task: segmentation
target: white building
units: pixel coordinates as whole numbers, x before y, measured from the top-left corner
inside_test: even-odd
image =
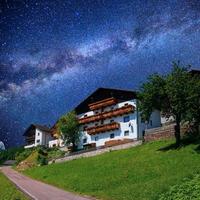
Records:
[[[106,146],[110,144],[116,143],[121,143],[124,141],[129,141],[141,139],[145,129],[158,127],[162,125],[161,124],[160,112],[158,111],[153,112],[150,119],[148,124],[146,124],[142,121],[139,113],[137,107],[137,102],[136,93],[132,91],[121,90],[117,89],[99,88],[75,108],[76,113],[77,113],[80,125],[81,136],[80,143],[78,146],[80,148],[97,147],[101,147]]]
[[[23,148],[28,148],[35,147],[39,145],[49,146],[49,141],[53,140],[53,138],[52,136],[49,128],[45,126],[43,126],[36,124],[31,124],[27,129],[25,132],[23,136],[25,136],[25,141],[27,145]]]

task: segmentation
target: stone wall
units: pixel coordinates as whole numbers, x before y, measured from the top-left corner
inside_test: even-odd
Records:
[[[170,124],[172,125],[167,125],[162,127],[150,129],[145,130],[144,140],[148,142],[149,141],[157,140],[166,138],[170,138],[174,137],[175,129],[175,124]]]
[[[142,141],[134,141],[132,142],[131,142],[124,144],[119,145],[111,147],[107,147],[102,149],[99,149],[95,150],[82,153],[78,154],[70,155],[63,158],[60,158],[49,162],[49,164],[56,163],[64,162],[76,159],[87,157],[91,157],[102,154],[104,153],[113,151],[118,150],[126,149],[137,146],[142,144]]]
[[[145,130],[144,140],[148,142],[149,141],[157,140],[162,139],[169,138],[173,138],[175,134],[175,124],[173,123],[171,124],[165,125],[161,127],[150,129]],[[187,134],[187,133],[189,129],[189,127],[187,123],[186,124],[182,124],[181,126],[181,130],[180,131],[182,136]]]

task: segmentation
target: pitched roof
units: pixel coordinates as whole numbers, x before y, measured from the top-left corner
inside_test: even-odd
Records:
[[[37,128],[42,131],[44,131],[48,133],[50,133],[50,128],[47,127],[47,126],[36,124],[31,124],[26,130],[23,135],[23,136],[27,136],[31,134],[31,131]]]
[[[192,69],[188,72],[191,73],[193,75],[200,75],[200,69]]]
[[[75,108],[76,113],[79,114],[89,111],[88,103],[89,104],[108,98],[113,97],[117,99],[119,101],[126,101],[128,100],[137,98],[136,93],[135,91],[125,90],[119,89],[103,88],[99,88],[95,91],[84,100],[77,106]]]

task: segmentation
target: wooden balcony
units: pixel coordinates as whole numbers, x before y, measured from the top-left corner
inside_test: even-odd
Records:
[[[87,128],[86,130],[89,135],[94,135],[96,134],[105,132],[115,130],[120,128],[120,124],[116,122],[114,122],[112,123],[103,125]]]
[[[25,137],[25,142],[28,144],[33,144],[35,141],[35,135],[33,136],[29,136]]]
[[[135,108],[133,105],[128,105],[124,106],[120,108],[118,108],[114,110],[104,112],[94,115],[82,118],[79,118],[79,122],[80,124],[84,124],[93,122],[103,120],[109,118],[120,116],[120,115],[124,115],[129,113],[134,112]]]
[[[94,103],[92,103],[88,105],[91,110],[95,110],[109,106],[114,105],[117,103],[117,99],[116,99],[112,97],[111,98],[103,99],[105,100],[98,101]]]

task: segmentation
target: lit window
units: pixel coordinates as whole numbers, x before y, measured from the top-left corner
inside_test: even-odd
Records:
[[[97,135],[95,138],[95,141],[98,141],[99,137]]]
[[[124,131],[124,136],[129,136],[129,130],[125,130],[127,131]]]
[[[124,118],[124,122],[129,122],[130,120],[130,116],[125,116]]]
[[[110,137],[111,139],[115,137],[114,133],[110,134]]]
[[[87,143],[87,138],[84,138],[83,141],[83,143]]]

